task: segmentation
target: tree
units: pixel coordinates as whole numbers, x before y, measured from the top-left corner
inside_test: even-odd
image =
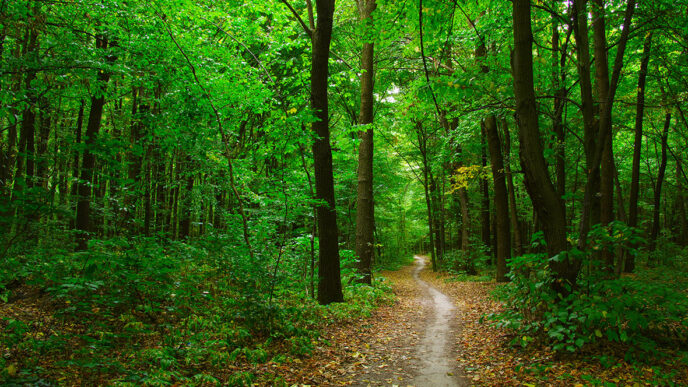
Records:
[[[634,227],[638,227],[638,203],[640,179],[640,162],[642,146],[643,128],[643,122],[645,106],[645,93],[647,74],[651,48],[652,38],[652,33],[648,33],[645,38],[643,48],[643,54],[638,77],[636,107],[636,111],[634,133],[632,170],[630,184],[628,219],[628,225]],[[627,253],[623,271],[629,273],[635,271],[635,256]]]
[[[321,304],[326,304],[343,301],[340,273],[338,238],[338,231],[334,193],[334,184],[332,162],[332,152],[330,142],[328,98],[328,84],[329,54],[335,5],[333,0],[316,0],[317,23],[312,33],[311,104],[316,120],[310,125],[316,137],[313,144],[316,198],[322,201],[317,210],[319,237],[319,270],[318,299]]]
[[[549,262],[557,280],[554,285],[558,291],[565,292],[574,285],[581,262],[566,254],[568,247],[566,236],[566,217],[564,204],[551,181],[544,158],[539,130],[537,108],[534,89],[533,74],[532,34],[530,0],[513,0],[513,30],[514,34],[513,69],[514,89],[516,100],[516,110],[520,144],[520,159],[525,175],[525,185],[542,225],[549,255],[553,257],[559,254],[559,258]]]
[[[358,270],[361,276],[361,283],[371,284],[371,265],[374,252],[374,231],[375,225],[373,187],[373,130],[372,126],[373,117],[374,63],[374,44],[369,32],[364,35],[364,41],[361,55],[360,98],[360,112],[358,124],[365,128],[359,132],[358,181],[356,223],[356,253],[359,259]],[[357,0],[358,7],[361,23],[369,28],[372,21],[372,13],[376,7],[376,0]]]
[[[79,232],[77,242],[77,250],[85,250],[90,237],[89,233],[91,230],[91,216],[90,212],[91,204],[91,191],[94,184],[93,179],[93,170],[95,166],[95,157],[94,150],[101,124],[105,102],[105,95],[107,86],[110,76],[109,70],[105,69],[98,70],[96,78],[98,87],[95,93],[91,98],[91,105],[86,128],[85,139],[85,150],[82,159],[81,174],[76,188],[78,199],[76,210],[76,222],[75,227]],[[109,37],[102,35],[97,35],[95,41],[96,49],[104,51],[117,45],[111,41]],[[107,62],[111,63],[115,61],[115,56],[111,54],[107,56]]]

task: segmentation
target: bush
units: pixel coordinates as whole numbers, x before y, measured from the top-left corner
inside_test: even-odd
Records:
[[[478,269],[482,267],[484,263],[489,261],[489,258],[485,257],[482,252],[474,249],[468,250],[454,250],[444,253],[442,263],[443,269],[455,275],[474,275],[478,274]]]
[[[574,352],[586,344],[602,340],[626,344],[630,348],[626,355],[643,358],[649,353],[653,353],[659,344],[685,345],[688,332],[688,318],[685,313],[688,308],[688,298],[686,294],[678,290],[670,283],[650,280],[644,277],[610,279],[583,276],[578,285],[567,297],[552,290],[552,276],[548,266],[548,258],[542,254],[532,254],[511,259],[510,283],[498,288],[495,295],[507,305],[505,311],[488,316],[494,325],[514,330],[517,335],[513,342],[525,346],[534,341],[541,341],[551,345],[554,350]]]

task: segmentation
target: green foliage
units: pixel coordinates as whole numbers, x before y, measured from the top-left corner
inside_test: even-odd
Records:
[[[60,376],[45,372],[37,361],[44,356],[57,359],[60,366],[87,380],[103,375],[121,385],[167,385],[176,382],[197,385],[224,383],[241,386],[256,379],[253,375],[242,371],[217,381],[218,371],[228,364],[260,364],[278,356],[304,357],[313,351],[321,325],[369,316],[375,306],[392,301],[391,289],[384,279],[376,280],[374,287],[353,284],[345,288],[346,303],[321,306],[292,284],[305,284],[300,273],[277,270],[278,277],[273,277],[276,258],[257,254],[255,260],[227,244],[227,235],[211,234],[192,244],[148,238],[93,240],[89,250],[75,254],[60,250],[40,251],[22,258],[26,287],[40,289],[48,314],[32,321],[21,318],[5,318],[1,319],[0,347],[13,354],[2,366],[22,371],[2,376],[14,382]],[[281,264],[288,268],[305,259],[306,250],[298,249],[283,257]]]
[[[495,295],[507,305],[503,312],[488,316],[495,325],[514,330],[515,336],[513,343],[525,346],[536,340],[547,343],[556,351],[575,352],[585,345],[601,341],[621,343],[628,347],[627,358],[648,361],[656,352],[657,347],[662,345],[677,346],[685,345],[688,339],[688,320],[685,314],[688,307],[688,296],[667,279],[657,280],[645,275],[608,279],[598,275],[591,278],[582,278],[570,294],[564,296],[553,289],[553,278],[548,265],[549,259],[543,254],[530,254],[510,260],[510,283],[497,289]]]
[[[462,274],[469,275],[473,275],[477,274],[476,264],[485,258],[477,251],[472,249],[470,250],[453,250],[445,253],[442,258],[443,269],[448,271],[453,274],[457,275]]]

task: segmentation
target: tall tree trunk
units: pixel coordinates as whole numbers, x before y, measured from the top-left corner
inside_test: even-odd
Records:
[[[338,242],[338,230],[336,218],[336,206],[334,196],[334,188],[332,158],[332,153],[330,143],[328,97],[328,71],[329,51],[331,39],[335,4],[334,0],[316,0],[317,24],[312,34],[311,102],[311,106],[316,118],[312,125],[312,129],[316,136],[313,147],[316,194],[316,198],[325,204],[318,206],[319,250],[319,268],[318,301],[322,304],[344,301],[341,284]]]
[[[513,0],[513,13],[514,47],[512,63],[516,102],[516,111],[519,130],[521,164],[525,175],[525,185],[542,225],[549,255],[553,256],[567,251],[568,247],[566,231],[566,216],[564,202],[557,192],[550,179],[544,157],[539,130],[537,107],[534,90],[532,45],[533,39],[531,20],[530,0]],[[581,262],[565,254],[561,259],[551,260],[549,264],[557,280],[552,284],[559,293],[568,293],[570,287],[575,285]]]
[[[496,116],[492,115],[486,119],[485,126],[490,153],[492,174],[493,174],[497,245],[496,248],[496,282],[506,282],[507,260],[510,259],[511,253],[510,229],[509,224],[510,219],[509,214],[507,191],[505,180],[504,165],[501,149],[501,143],[497,128]]]
[[[22,113],[22,121],[20,129],[19,152],[16,159],[17,165],[15,179],[15,192],[24,188],[31,188],[34,182],[35,164],[35,138],[36,114],[38,98],[35,87],[31,84],[36,80],[37,72],[33,69],[27,69],[27,74],[25,80],[25,87],[27,91],[27,104]],[[35,60],[38,55],[38,33],[34,28],[28,27],[26,40],[25,55]]]
[[[584,138],[583,140],[586,159],[586,171],[597,170],[593,165],[596,143],[597,126],[595,121],[593,96],[591,74],[589,45],[588,10],[586,4],[588,0],[574,0],[573,24],[576,43],[578,71],[581,96],[581,108],[583,117],[584,129]],[[594,224],[599,222],[600,216],[600,204],[597,195],[592,195],[589,206],[590,215],[586,222]],[[598,192],[599,188],[599,175],[597,171],[596,173],[589,173],[588,184],[593,192]],[[590,227],[589,223],[586,227]]]
[[[76,214],[76,222],[75,226],[78,231],[77,238],[77,251],[85,250],[90,237],[89,233],[91,230],[90,211],[91,201],[91,187],[93,183],[93,172],[95,165],[95,156],[93,149],[96,142],[101,124],[105,102],[105,91],[110,75],[107,71],[100,70],[97,75],[97,83],[101,89],[91,98],[91,108],[89,114],[85,136],[85,147],[82,162],[81,175],[77,185],[77,194],[78,196]],[[108,39],[102,36],[96,36],[96,49],[104,50],[108,48]],[[111,63],[115,60],[114,56],[109,56],[107,61]]]
[[[39,106],[40,116],[38,130],[38,142],[36,145],[36,175],[38,179],[37,183],[41,185],[46,192],[48,189],[49,168],[48,145],[52,120],[49,104],[47,98],[43,97],[39,99]]]
[[[609,98],[610,89],[608,64],[604,0],[595,0],[592,8],[593,20],[593,30],[595,61],[595,70],[597,97],[600,103],[599,108],[600,114],[598,131],[607,133],[602,138],[604,143],[600,168],[600,225],[605,226],[612,221],[614,216],[613,188],[613,153],[612,144],[613,140],[611,128],[611,114],[606,114],[607,111],[611,112],[611,106],[607,106],[613,103]],[[604,269],[610,273],[614,273],[614,257],[613,252],[605,248],[602,252],[601,257],[604,262]]]
[[[84,109],[85,103],[83,99],[80,102],[80,107],[78,112],[76,125],[75,130],[75,138],[73,155],[72,174],[72,180],[70,188],[70,194],[73,195],[76,193],[80,168],[80,153],[78,149],[81,144],[82,133],[84,113]]]
[[[667,113],[665,117],[665,121],[661,139],[661,159],[654,193],[653,210],[653,221],[651,229],[649,245],[650,250],[654,250],[656,247],[657,238],[659,234],[660,223],[660,207],[662,186],[664,180],[667,162],[667,149],[668,135],[671,119],[671,113]]]
[[[429,247],[431,254],[432,271],[437,271],[437,260],[435,239],[434,232],[434,224],[432,192],[430,188],[431,182],[429,171],[430,166],[427,157],[427,137],[421,122],[416,122],[416,130],[423,166],[423,182],[425,197],[427,214],[429,243]]]
[[[468,199],[467,189],[465,187],[461,187],[458,191],[461,210],[461,215],[462,223],[460,231],[461,250],[468,251],[470,247],[469,235],[470,229],[469,197]]]
[[[479,180],[481,195],[481,239],[485,248],[489,249],[489,256],[494,255],[494,250],[491,245],[490,230],[490,201],[488,183],[487,179],[481,176]],[[486,145],[485,124],[484,120],[481,124],[481,163],[484,172],[487,165]]]
[[[638,227],[638,206],[639,192],[640,170],[640,162],[642,146],[643,127],[643,123],[645,103],[645,96],[646,80],[651,49],[652,37],[652,33],[646,35],[643,48],[643,52],[638,79],[636,110],[635,123],[634,146],[629,198],[628,223],[630,227]],[[635,256],[632,254],[626,254],[624,272],[629,273],[635,271]]]
[[[445,227],[446,221],[445,198],[444,192],[446,192],[444,170],[440,170],[441,178],[441,185],[439,185],[437,193],[438,198],[439,214],[439,226],[440,252],[438,256],[438,264],[441,264],[442,261],[447,248],[446,235],[446,231]]]
[[[179,235],[180,239],[186,239],[191,236],[191,232],[193,197],[193,190],[195,179],[194,163],[191,156],[188,154],[184,163],[183,172],[179,175],[184,176],[184,189],[180,191],[181,201],[178,201],[180,222],[179,225]]]
[[[506,120],[504,119],[502,122],[504,137],[505,163],[505,175],[507,183],[511,228],[513,231],[513,241],[514,253],[516,257],[523,255],[523,246],[515,196],[515,190],[511,168],[511,148],[510,131]]]
[[[556,175],[557,191],[561,197],[566,191],[565,149],[566,149],[563,119],[563,114],[566,103],[565,102],[566,93],[565,82],[566,73],[564,68],[566,53],[562,53],[560,61],[560,47],[559,24],[556,17],[552,16],[553,23],[552,42],[553,52],[552,50],[553,68],[552,76],[553,86],[555,92],[553,106],[554,115],[553,122],[553,130],[556,137],[555,153],[556,157],[556,162],[555,167]]]
[[[442,225],[443,221],[441,208],[442,204],[441,198],[439,194],[439,187],[431,169],[428,169],[428,173],[430,182],[430,191],[432,207],[433,222],[435,249],[435,263],[434,267],[438,269],[442,258],[444,249],[443,244],[442,232],[443,228]]]
[[[371,267],[374,251],[374,208],[373,185],[373,130],[371,126],[373,122],[374,58],[374,44],[366,34],[361,57],[361,75],[360,79],[361,85],[359,124],[365,126],[363,131],[359,131],[360,142],[359,147],[356,228],[356,253],[359,259],[358,268],[361,283],[371,284]],[[357,0],[361,24],[372,23],[372,13],[376,7],[376,0]]]
[[[623,57],[630,31],[633,14],[635,10],[635,0],[628,0],[627,3],[621,35],[617,44],[617,50],[611,78],[609,80],[607,68],[600,68],[598,78],[602,80],[598,86],[605,98],[599,106],[599,119],[596,137],[594,141],[594,154],[588,169],[588,177],[585,188],[580,221],[578,244],[579,250],[584,250],[588,248],[588,234],[591,224],[591,218],[594,222],[593,200],[598,187],[600,170],[603,159],[613,157],[611,150],[612,134],[612,107],[623,64]],[[603,31],[596,31],[596,51],[602,51],[602,46],[606,47],[606,42],[602,40]],[[613,208],[613,181],[608,187],[602,187],[606,190],[611,190],[611,194],[601,193]],[[606,57],[606,48],[604,54],[600,53],[600,61],[604,61]],[[604,12],[603,5],[597,7],[595,12]],[[602,22],[598,21],[596,28],[601,29]],[[604,85],[604,73],[609,81]],[[613,176],[613,167],[611,172],[607,170],[604,172]],[[612,162],[606,161],[606,169]],[[600,66],[597,60],[595,65]],[[608,210],[613,214],[613,209]]]
[[[688,198],[685,191],[685,187],[683,183],[685,179],[681,174],[682,168],[682,163],[680,158],[676,158],[676,170],[677,192],[677,211],[679,227],[678,243],[682,246],[688,246],[688,220],[686,212],[686,201]]]
[[[502,146],[498,131],[496,115],[491,114],[488,118],[483,121],[483,138],[486,138],[489,150],[491,170],[493,178],[494,192],[495,215],[494,219],[494,233],[493,254],[495,258],[496,266],[496,282],[506,282],[507,266],[507,261],[511,256],[511,236],[509,224],[510,220],[507,189],[505,180],[504,161],[502,155]],[[479,60],[486,57],[487,51],[484,44],[480,44],[475,54],[476,58]],[[481,70],[484,74],[489,72],[489,67],[483,64]],[[483,145],[483,162],[485,158],[485,149]],[[488,183],[485,178],[485,185]]]
[[[141,169],[143,162],[142,154],[143,150],[140,146],[140,141],[143,135],[143,130],[142,115],[148,111],[148,107],[141,102],[143,89],[134,87],[132,91],[132,121],[130,125],[130,147],[127,153],[127,184],[129,187],[126,191],[124,199],[124,221],[128,228],[134,233],[138,232],[139,225],[136,221],[137,210],[136,212],[138,198],[143,194],[142,189],[146,179],[141,179]]]

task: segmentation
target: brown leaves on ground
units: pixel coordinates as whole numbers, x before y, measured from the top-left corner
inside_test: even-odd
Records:
[[[361,386],[406,385],[414,376],[418,362],[415,346],[423,332],[426,312],[421,302],[418,286],[413,279],[411,273],[413,265],[398,271],[380,274],[392,282],[397,301],[392,305],[380,306],[369,318],[353,320],[343,324],[332,324],[326,327],[312,356],[305,359],[295,359],[289,364],[280,364],[268,363],[265,374],[279,375],[287,385],[297,384],[314,385],[357,385]],[[259,380],[261,384],[268,383],[264,380]]]
[[[655,366],[633,364],[623,360],[625,348],[618,346],[597,346],[573,355],[555,353],[548,347],[539,345],[524,349],[509,345],[514,333],[505,330],[491,327],[487,321],[482,322],[483,316],[500,310],[501,304],[493,299],[490,294],[497,284],[484,282],[459,282],[451,281],[449,275],[426,272],[421,273],[422,278],[452,298],[459,309],[459,314],[462,319],[462,328],[458,338],[460,350],[457,354],[457,360],[464,369],[466,378],[475,385],[494,386],[506,385],[571,386],[601,384],[628,386],[661,385],[673,383],[677,385],[688,385],[688,368],[675,364],[677,357],[670,353],[663,359],[657,359]],[[609,362],[605,368],[599,359],[605,355]]]

